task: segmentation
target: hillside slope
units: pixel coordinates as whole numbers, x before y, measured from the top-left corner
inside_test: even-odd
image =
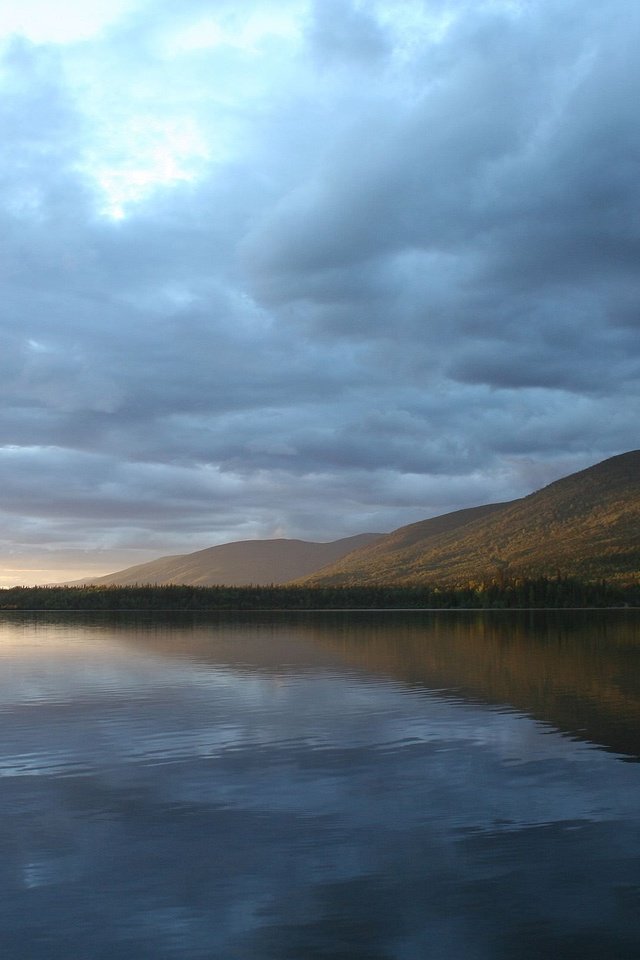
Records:
[[[168,556],[100,577],[81,580],[74,583],[98,585],[186,584],[200,586],[228,585],[232,586],[278,584],[307,575],[337,560],[352,551],[379,538],[380,534],[367,533],[326,543],[286,539],[240,541],[220,545],[183,555]]]
[[[560,574],[590,580],[603,578],[624,581],[640,573],[640,451],[633,451],[612,458],[564,478],[520,500],[462,511],[405,526],[303,580],[308,585],[428,582],[452,585],[518,576],[531,577]]]

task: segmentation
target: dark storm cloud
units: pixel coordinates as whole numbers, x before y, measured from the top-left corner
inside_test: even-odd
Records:
[[[6,542],[111,547],[115,542],[163,552],[274,532],[325,539],[365,529],[385,529],[458,506],[512,497],[606,456],[637,446],[640,127],[636,117],[640,72],[634,53],[640,33],[640,10],[625,2],[463,3],[252,2],[245,7],[189,3],[136,5],[103,32],[83,42],[45,44],[17,38],[4,41],[0,109],[2,207],[0,435]]]
[[[514,19],[477,7],[457,24],[433,63],[425,63],[424,89],[398,113],[387,101],[366,130],[352,129],[306,184],[291,191],[250,243],[253,259],[268,300],[323,303],[313,321],[347,337],[360,331],[356,318],[369,312],[368,335],[413,337],[419,347],[444,354],[456,373],[497,386],[534,385],[579,388],[597,385],[606,362],[613,363],[629,349],[608,315],[619,284],[632,283],[637,261],[638,132],[633,105],[637,100],[638,73],[629,36],[638,36],[638,12],[627,9],[624,21],[596,15],[594,5],[564,5],[564,14],[551,22],[549,6],[527,7]],[[482,347],[460,363],[455,358],[470,333]],[[431,274],[446,270],[447,290],[433,289]],[[413,255],[416,285],[397,264]],[[349,296],[348,281],[355,274],[359,280],[357,296]]]

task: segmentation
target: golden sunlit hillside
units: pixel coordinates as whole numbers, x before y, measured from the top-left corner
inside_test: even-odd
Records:
[[[520,500],[465,510],[405,526],[303,580],[306,585],[361,585],[379,583],[393,584],[424,582],[454,585],[494,580],[500,583],[513,577],[568,576],[590,581],[603,578],[622,583],[633,579],[640,574],[640,449],[617,456],[562,479]]]

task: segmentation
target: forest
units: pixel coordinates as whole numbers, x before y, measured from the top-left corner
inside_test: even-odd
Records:
[[[583,608],[640,607],[640,583],[612,584],[605,581],[587,582],[561,577],[540,579],[520,579],[503,582],[495,581],[455,587],[419,584],[398,586],[390,585],[312,587],[308,586],[224,586],[202,587],[186,585],[141,586],[59,586],[13,587],[0,590],[0,610],[143,610],[174,611],[256,610],[451,609]]]

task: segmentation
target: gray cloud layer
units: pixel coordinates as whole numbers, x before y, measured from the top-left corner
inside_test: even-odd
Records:
[[[464,505],[518,496],[564,473],[638,445],[640,168],[639,9],[625,0],[546,2],[357,2],[350,0],[281,3],[253,0],[242,6],[186,0],[182,4],[137,3],[98,35],[64,44],[9,37],[3,41],[0,98],[1,259],[0,450],[5,555],[53,568],[59,561],[85,572],[77,551],[102,549],[105,568],[230,539],[281,534],[326,539],[367,529],[385,529]]]

